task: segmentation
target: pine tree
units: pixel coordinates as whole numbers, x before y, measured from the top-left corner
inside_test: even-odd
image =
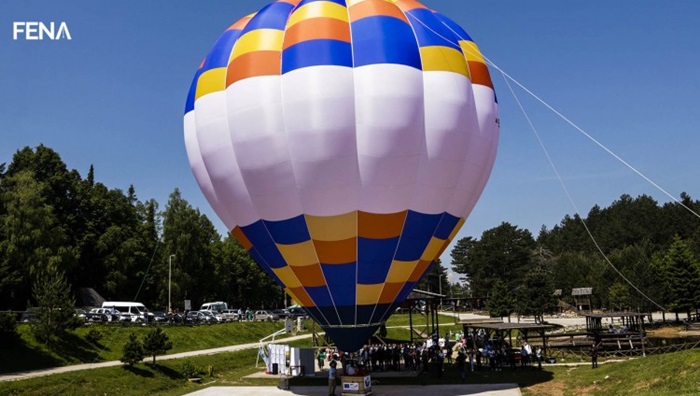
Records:
[[[165,354],[168,350],[172,349],[172,343],[169,339],[166,333],[165,334],[159,326],[152,331],[148,333],[144,339],[143,344],[143,351],[145,355],[149,355],[153,356],[153,364],[155,367],[156,361],[156,356]]]
[[[669,298],[671,311],[676,312],[689,312],[698,306],[698,302],[700,291],[700,272],[698,269],[698,263],[689,246],[685,241],[676,236],[674,241],[664,258],[663,268],[665,281]]]
[[[120,361],[130,366],[141,361],[145,356],[142,344],[137,338],[136,334],[132,332],[129,336],[129,339],[123,348],[123,353]]]
[[[502,280],[495,280],[487,302],[486,307],[491,317],[502,317],[507,316],[509,317],[513,310],[513,299],[509,292],[507,285]]]
[[[53,339],[53,337],[59,336],[67,330],[76,328],[80,325],[80,321],[75,314],[75,300],[71,292],[70,287],[63,273],[56,270],[54,266],[50,265],[45,269],[41,271],[34,285],[33,293],[37,306],[33,311],[36,315],[37,321],[30,325],[36,339],[41,342],[47,343]]]
[[[551,310],[556,306],[557,300],[554,296],[554,288],[550,273],[547,269],[544,262],[542,262],[531,269],[525,276],[522,284],[516,290],[517,300],[516,304],[518,309],[519,315],[530,315],[534,316],[537,323],[541,323],[545,312]]]

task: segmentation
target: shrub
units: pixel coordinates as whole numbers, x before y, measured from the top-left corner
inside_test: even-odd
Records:
[[[102,338],[102,333],[99,331],[95,329],[91,329],[85,336],[88,341],[94,344],[98,344],[99,342]]]
[[[129,339],[123,348],[123,354],[120,360],[124,363],[130,366],[141,361],[145,357],[143,349],[142,344],[137,338],[136,334],[132,332],[129,337]]]
[[[186,361],[182,366],[181,371],[182,375],[186,378],[195,378],[200,377],[203,373],[202,369],[201,369],[192,363],[188,361]]]
[[[20,336],[17,330],[17,320],[15,316],[12,312],[0,312],[0,343],[3,343],[15,340]]]

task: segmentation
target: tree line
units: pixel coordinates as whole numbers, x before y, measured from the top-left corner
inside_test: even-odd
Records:
[[[194,307],[208,300],[223,300],[241,307],[272,307],[284,304],[284,294],[232,237],[219,235],[211,221],[188,203],[176,188],[171,194],[163,210],[154,199],[141,201],[132,185],[125,191],[109,188],[96,180],[92,165],[84,178],[77,170],[69,170],[57,152],[42,145],[35,148],[26,147],[16,152],[10,164],[0,164],[0,309],[22,310],[38,304],[44,290],[67,288],[74,293],[77,288],[91,287],[108,300],[137,300],[153,308],[166,308],[168,299],[168,264],[172,254],[172,306],[182,309],[184,299],[190,299]],[[490,310],[500,316],[511,312],[538,315],[558,304],[553,291],[561,288],[563,301],[572,302],[570,295],[573,288],[593,287],[593,306],[611,309],[636,309],[645,311],[660,309],[651,300],[672,312],[687,312],[700,306],[700,220],[684,207],[700,213],[700,202],[683,193],[680,203],[659,204],[649,196],[622,196],[605,209],[595,205],[585,218],[567,216],[550,230],[543,226],[536,238],[528,231],[506,222],[483,233],[480,238],[465,237],[458,241],[451,253],[453,270],[463,276],[463,284],[450,284],[445,269],[438,260],[424,277],[418,288],[457,297],[488,297]]]
[[[35,148],[26,147],[16,152],[9,164],[0,164],[0,309],[23,310],[38,304],[36,291],[47,287],[44,282],[65,282],[73,293],[79,288],[93,288],[107,300],[141,301],[151,308],[167,308],[169,259],[172,254],[172,305],[182,310],[185,298],[191,300],[194,308],[207,300],[223,300],[244,307],[269,307],[283,305],[283,292],[257,265],[233,237],[220,235],[211,221],[188,203],[177,189],[172,192],[163,210],[154,199],[140,200],[133,186],[124,191],[108,187],[96,180],[96,170],[91,166],[84,178],[76,169],[70,170],[55,150],[42,145]]]
[[[541,315],[544,311],[556,309],[557,299],[553,295],[555,290],[561,289],[561,298],[564,302],[574,303],[571,293],[573,288],[592,287],[592,306],[612,310],[623,310],[688,312],[700,307],[700,220],[695,213],[700,212],[700,202],[683,193],[679,202],[661,204],[645,194],[634,198],[625,194],[605,209],[595,205],[585,218],[567,215],[559,224],[550,229],[543,226],[536,238],[528,231],[506,222],[484,232],[479,240],[468,236],[458,241],[451,253],[453,270],[461,275],[471,297],[488,297],[488,309],[497,317],[516,312],[526,315]]]

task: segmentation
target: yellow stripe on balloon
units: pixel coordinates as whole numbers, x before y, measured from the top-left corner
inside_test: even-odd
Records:
[[[466,219],[462,217],[459,220],[453,229],[448,238],[449,241],[453,240],[458,232],[462,227],[464,224],[466,220]]]
[[[304,215],[311,239],[319,241],[339,241],[357,237],[357,212],[354,211],[346,214],[335,216],[320,216]]]
[[[309,3],[299,8],[292,13],[287,23],[287,29],[306,19],[321,17],[333,18],[344,22],[348,22],[348,13],[347,8],[335,3],[323,1],[318,1],[316,2]]]
[[[448,47],[440,46],[430,46],[426,47],[421,47],[420,49],[423,71],[449,71],[464,75],[469,78],[470,76],[468,65],[467,65],[464,54],[457,50]]]
[[[460,46],[465,56],[468,61],[473,61],[480,62],[486,64],[486,62],[477,45],[471,41],[463,40],[459,42]]]
[[[432,237],[429,243],[421,257],[421,260],[433,262],[436,258],[438,253],[442,247],[445,241],[436,237]]]
[[[245,54],[258,51],[282,51],[284,33],[283,31],[274,29],[256,29],[258,30],[253,30],[241,36],[234,46],[234,49],[229,59],[229,64],[235,59]]]
[[[280,268],[271,268],[276,275],[283,283],[287,288],[297,288],[302,286],[301,284],[292,270],[289,266],[287,266]]]
[[[276,244],[280,252],[289,266],[305,266],[319,264],[319,263],[312,240],[309,240],[304,242],[290,245],[280,244]]]
[[[419,262],[418,260],[413,261],[409,262],[403,261],[396,261],[395,259],[392,263],[388,274],[386,280],[387,283],[405,283],[409,279]]]
[[[225,89],[227,67],[222,67],[220,68],[211,69],[201,74],[198,80],[196,90],[195,99],[199,99],[201,97],[214,92],[222,91]]]
[[[356,289],[357,305],[373,305],[378,303],[384,284],[357,284]]]

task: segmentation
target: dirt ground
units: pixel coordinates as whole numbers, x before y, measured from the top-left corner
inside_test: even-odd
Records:
[[[674,338],[682,336],[680,333],[685,332],[685,328],[682,326],[668,326],[670,327],[665,327],[653,330],[648,331],[648,336],[663,338]]]
[[[564,390],[565,386],[563,383],[559,382],[553,380],[545,383],[541,383],[525,388],[521,388],[521,391],[523,391],[524,395],[532,395],[555,396],[564,396]]]

